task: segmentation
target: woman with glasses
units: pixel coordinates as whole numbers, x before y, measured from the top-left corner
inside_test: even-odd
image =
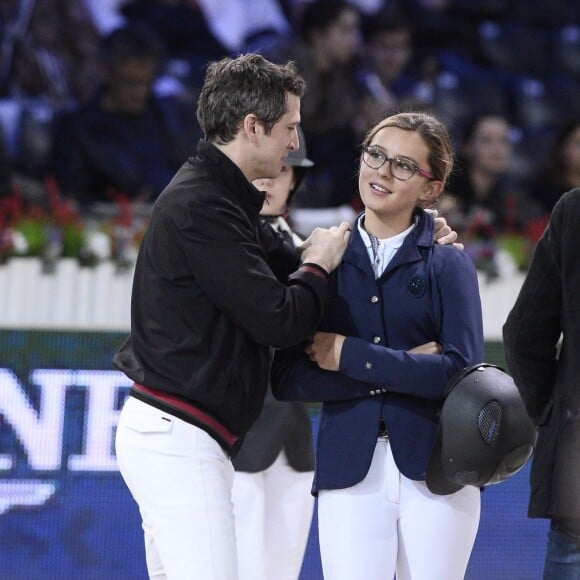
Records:
[[[424,478],[447,382],[460,369],[483,361],[482,315],[476,271],[469,257],[451,245],[441,246],[433,241],[433,219],[423,208],[435,204],[454,165],[449,133],[437,119],[424,113],[402,113],[386,118],[369,131],[362,148],[358,183],[364,210],[356,221],[341,265],[332,277],[331,294],[321,328],[307,345],[276,352],[272,375],[275,396],[284,400],[322,401],[313,492],[318,495],[319,540],[325,580],[392,580],[395,572],[398,580],[456,580],[463,579],[479,525],[480,490],[469,485],[450,495],[436,495],[427,488]]]

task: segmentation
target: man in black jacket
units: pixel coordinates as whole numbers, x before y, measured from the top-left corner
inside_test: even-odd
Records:
[[[237,571],[231,488],[234,471],[230,459],[261,410],[267,386],[270,347],[284,347],[303,341],[316,330],[325,304],[328,274],[338,265],[350,234],[349,224],[314,231],[302,246],[299,263],[278,234],[258,218],[265,196],[250,183],[255,179],[280,175],[286,154],[298,147],[297,129],[304,82],[292,65],[274,65],[258,55],[246,55],[210,64],[198,103],[197,118],[206,138],[199,143],[197,155],[187,160],[156,201],[149,226],[140,249],[133,281],[130,336],[115,355],[114,364],[135,382],[118,422],[116,448],[120,471],[140,509],[145,537],[147,565],[151,577],[235,580]],[[274,263],[278,276],[285,267],[289,278],[282,284],[272,270]]]
[[[538,438],[530,476],[531,492],[528,513],[530,517],[547,518],[551,520],[543,579],[580,579],[580,355],[580,308],[579,304],[580,284],[580,187],[563,195],[554,208],[547,228],[537,246],[527,275],[516,302],[503,328],[506,361],[531,416],[538,426]]]

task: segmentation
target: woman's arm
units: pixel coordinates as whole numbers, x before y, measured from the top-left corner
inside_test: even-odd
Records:
[[[337,373],[321,369],[317,364],[310,361],[305,353],[305,342],[295,347],[277,350],[275,354],[271,370],[271,381],[273,393],[278,400],[297,400],[313,402],[345,400],[371,396],[380,393],[380,389],[377,389],[373,386]]]
[[[342,401],[382,394],[385,390],[373,385],[354,380],[341,374],[322,367],[310,356],[304,353],[312,348],[306,344],[302,344],[295,347],[276,351],[271,372],[271,382],[274,395],[281,400],[298,400],[310,402]],[[441,351],[440,344],[431,342],[413,348],[408,352],[428,354],[433,354]],[[316,337],[323,334],[330,336],[330,333],[317,333]]]
[[[445,260],[436,281],[441,314],[439,343],[431,342],[404,351],[378,345],[357,337],[346,337],[340,334],[317,332],[311,343],[276,352],[272,373],[272,380],[275,396],[287,400],[324,401],[342,400],[370,396],[388,391],[431,399],[442,399],[448,380],[460,370],[483,360],[483,330],[481,306],[476,270],[469,257],[459,251],[446,251]]]
[[[481,304],[476,270],[470,258],[461,252],[451,249],[445,250],[441,247],[443,262],[436,280],[440,303],[440,335],[437,340],[441,346],[441,354],[425,354],[379,346],[357,337],[346,337],[341,348],[339,369],[340,373],[353,379],[371,383],[389,391],[433,399],[440,399],[450,378],[461,369],[483,361],[483,329]]]

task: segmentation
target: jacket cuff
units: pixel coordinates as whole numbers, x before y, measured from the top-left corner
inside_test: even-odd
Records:
[[[328,279],[328,272],[324,268],[319,265],[315,263],[311,263],[307,262],[302,264],[299,269],[299,271],[311,272],[321,278],[326,282]]]

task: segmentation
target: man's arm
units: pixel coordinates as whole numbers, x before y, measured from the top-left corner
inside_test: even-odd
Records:
[[[533,258],[515,303],[503,327],[504,348],[507,365],[527,407],[528,412],[533,419],[538,422],[550,400],[557,375],[557,344],[561,335],[562,281],[559,256],[561,207],[554,210],[548,227],[536,247]]]
[[[192,207],[192,215],[181,228],[168,215],[161,219],[155,231],[159,241],[149,245],[152,251],[160,247],[183,247],[184,266],[193,276],[204,294],[255,342],[278,347],[286,347],[305,339],[315,330],[322,316],[327,290],[327,274],[339,264],[350,234],[348,224],[325,230],[318,230],[302,255],[302,264],[295,273],[291,274],[286,284],[280,282],[270,268],[263,249],[257,242],[254,228],[236,206],[224,200],[212,205],[201,199],[195,201],[200,205]],[[180,243],[171,240],[175,236],[182,238]],[[169,255],[166,259],[173,260],[180,257]],[[155,264],[164,264],[160,257]]]

